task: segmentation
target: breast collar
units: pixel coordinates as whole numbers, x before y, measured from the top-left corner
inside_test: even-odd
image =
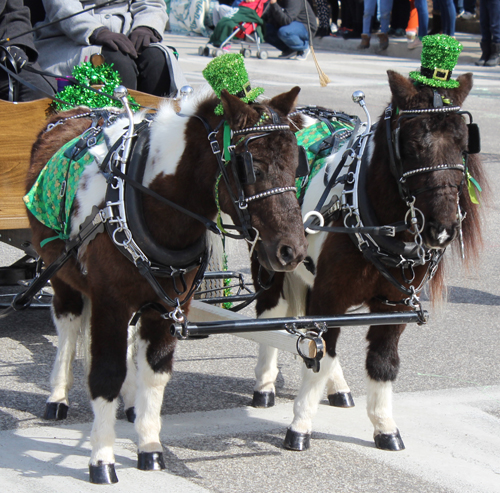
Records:
[[[139,257],[151,266],[154,275],[164,277],[171,277],[181,273],[185,273],[199,266],[208,255],[206,235],[204,234],[194,243],[181,250],[172,250],[158,244],[148,227],[145,219],[143,207],[143,193],[134,183],[142,184],[148,152],[150,135],[149,121],[143,121],[135,127],[135,138],[128,165],[124,187],[124,207],[120,212],[116,205],[120,199],[120,191],[113,181],[108,179],[105,203],[115,209],[115,218],[106,221],[106,228],[113,241],[122,254],[135,263]],[[117,142],[110,151],[110,153],[117,149],[121,142]]]

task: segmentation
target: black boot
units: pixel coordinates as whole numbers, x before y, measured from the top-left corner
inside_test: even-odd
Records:
[[[489,59],[491,52],[491,43],[487,42],[480,42],[480,45],[482,52],[480,59],[475,62],[475,65],[480,66],[484,66],[486,61]]]
[[[489,58],[488,59],[485,63],[484,65],[487,66],[492,67],[497,66],[500,62],[500,43],[491,43],[490,54]]]

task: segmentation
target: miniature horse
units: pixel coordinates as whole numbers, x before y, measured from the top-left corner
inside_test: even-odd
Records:
[[[157,274],[139,259],[130,259],[127,249],[118,249],[115,240],[116,229],[111,234],[101,233],[77,251],[51,279],[53,288],[53,319],[59,335],[58,352],[52,376],[48,409],[53,408],[52,418],[64,418],[68,403],[68,391],[72,380],[71,366],[78,334],[82,329],[90,335],[88,383],[95,417],[91,435],[90,481],[96,483],[116,483],[113,448],[115,415],[118,397],[127,374],[127,337],[129,323],[134,314],[138,315],[137,394],[134,402],[129,395],[126,407],[135,406],[135,427],[138,434],[138,467],[143,470],[164,469],[160,439],[160,411],[165,387],[170,378],[176,339],[170,334],[171,318],[179,320],[188,312],[191,295],[199,282],[206,250],[206,224],[191,215],[196,214],[212,222],[221,211],[230,215],[235,225],[241,226],[242,218],[247,221],[246,230],[254,233],[250,239],[263,266],[272,271],[291,271],[304,259],[307,248],[300,210],[295,195],[295,174],[298,163],[298,145],[285,117],[293,110],[300,89],[296,87],[263,103],[246,104],[223,89],[221,97],[225,117],[215,115],[214,110],[219,101],[211,92],[183,102],[180,114],[168,103],[161,107],[150,123],[149,140],[140,151],[139,160],[144,166],[142,177],[137,172],[134,179],[158,195],[136,193],[125,175],[125,203],[138,194],[142,216],[131,206],[127,214],[131,230],[134,216],[142,217],[143,223],[134,225],[140,234],[132,238],[142,248],[185,263],[182,267],[158,267]],[[89,149],[93,162],[86,167],[79,182],[71,217],[71,239],[75,237],[95,205],[104,213],[110,206],[107,194],[118,188],[116,171],[104,167],[109,149],[125,131],[129,122],[126,116],[115,116],[116,121],[104,126],[104,141]],[[95,124],[87,109],[79,108],[53,117],[34,145],[27,183],[29,191],[44,166],[60,147]],[[55,234],[30,213],[29,217],[33,235],[33,245],[47,266],[53,263],[65,249],[65,242],[59,239],[39,244]],[[231,160],[216,160],[218,150],[225,152],[230,143],[233,147]],[[243,153],[243,162],[251,157],[251,169],[241,170],[235,165],[244,166],[237,155]],[[223,138],[222,124],[230,126],[230,142]],[[185,255],[196,258],[195,267],[186,267]],[[241,175],[254,172],[254,180],[242,180]],[[136,115],[136,129],[145,121]],[[130,243],[128,237],[118,245],[123,248]],[[227,183],[216,178],[227,173]],[[184,209],[173,208],[172,202]],[[131,162],[137,153],[134,147]]]
[[[392,112],[386,112],[367,136],[368,142],[364,155],[366,160],[364,183],[366,192],[360,191],[358,212],[343,202],[344,217],[337,217],[330,225],[336,227],[347,225],[348,216],[354,215],[364,225],[370,224],[366,214],[372,216],[372,225],[388,225],[414,218],[417,225],[410,231],[396,233],[396,238],[372,239],[377,236],[364,235],[364,242],[344,232],[322,232],[308,236],[309,246],[307,260],[293,273],[276,274],[274,286],[264,293],[257,303],[257,315],[262,318],[307,315],[324,316],[345,313],[349,308],[364,305],[371,312],[407,311],[419,305],[417,294],[427,279],[432,278],[430,289],[432,297],[439,295],[443,287],[443,268],[439,261],[444,250],[453,240],[462,235],[465,247],[476,256],[481,241],[479,207],[471,202],[466,183],[472,176],[484,185],[479,159],[476,154],[468,154],[468,128],[462,115],[458,111],[472,87],[472,73],[458,76],[459,88],[436,91],[427,86],[417,86],[409,79],[392,71],[387,71],[392,95]],[[392,382],[396,379],[399,367],[398,341],[406,325],[370,326],[367,336],[366,370],[368,375],[367,411],[374,428],[375,445],[380,449],[401,450],[404,445],[393,417],[391,404]],[[290,450],[303,450],[309,447],[313,418],[325,387],[331,405],[350,408],[354,403],[337,358],[336,343],[341,329],[335,328],[324,332],[325,354],[317,374],[303,367],[303,379],[294,404],[294,416],[283,445]],[[275,382],[277,375],[277,349],[261,346],[255,374],[257,378],[253,403],[254,407],[269,407],[274,404]],[[309,186],[304,199],[303,214],[313,210],[325,188],[322,173],[318,173]],[[402,174],[398,180],[391,162],[391,154],[398,154]],[[370,261],[365,249],[368,244],[375,245],[368,253],[382,265],[381,271]],[[400,184],[406,192],[406,200],[401,199]],[[412,261],[404,263],[409,251]],[[335,188],[334,193],[340,197],[343,193]],[[410,253],[420,249],[420,256]],[[397,149],[392,141],[398,138]],[[436,96],[440,105],[435,109]],[[364,172],[361,163],[360,180]]]

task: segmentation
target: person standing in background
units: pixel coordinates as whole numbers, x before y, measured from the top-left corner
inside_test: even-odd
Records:
[[[482,53],[481,58],[475,64],[479,66],[483,66],[493,67],[500,64],[500,0],[481,0],[480,7],[480,19],[481,39],[480,44]]]
[[[387,49],[389,42],[388,32],[391,18],[391,13],[393,5],[393,0],[380,0],[380,21],[381,25],[380,29],[380,33],[378,33],[379,43],[379,49],[383,50]],[[358,47],[361,49],[367,49],[370,45],[372,17],[376,14],[377,4],[377,0],[364,0],[363,28],[361,38],[361,42]]]
[[[414,4],[417,11],[418,17],[418,34],[413,41],[408,44],[408,49],[412,50],[422,46],[422,38],[427,35],[429,19],[428,12],[427,0],[414,0]]]
[[[455,35],[456,14],[456,10],[455,5],[453,0],[434,0],[434,5],[436,6],[436,10],[439,10],[441,19],[441,29],[442,33],[454,37]]]

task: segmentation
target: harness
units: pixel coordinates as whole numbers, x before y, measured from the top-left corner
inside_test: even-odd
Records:
[[[406,203],[408,210],[403,221],[390,225],[379,225],[366,191],[366,179],[369,166],[369,157],[365,150],[367,144],[373,137],[376,126],[371,127],[369,115],[362,100],[362,106],[368,118],[366,130],[361,134],[356,127],[352,140],[347,144],[337,168],[333,172],[315,209],[304,216],[304,224],[307,233],[314,234],[320,231],[326,232],[347,233],[365,258],[372,263],[387,280],[407,297],[401,301],[378,300],[391,305],[404,304],[424,314],[418,296],[423,287],[435,274],[445,250],[427,249],[423,246],[422,233],[425,219],[421,211],[415,207],[415,196],[432,188],[411,190],[406,179],[419,174],[455,169],[463,173],[461,184],[456,186],[460,195],[463,183],[467,175],[467,154],[479,152],[479,132],[477,125],[473,124],[471,114],[455,106],[444,106],[441,97],[433,99],[438,107],[431,108],[400,111],[396,128],[391,132],[392,106],[386,108],[384,116],[391,173],[396,179],[400,196]],[[468,153],[464,155],[463,163],[443,164],[433,167],[424,167],[404,172],[402,163],[399,138],[401,121],[423,114],[435,114],[452,113],[468,115],[470,120],[468,125],[469,135]],[[342,214],[344,227],[331,227],[323,225],[333,218],[324,216],[333,210]],[[415,278],[414,267],[427,265],[427,271],[418,287],[412,285]],[[335,185],[343,183],[341,198],[334,194],[330,204],[325,205],[326,200]],[[461,223],[465,217],[458,203],[457,196],[457,217],[459,225],[459,238],[463,249]],[[414,242],[406,242],[396,238],[396,233],[406,231],[414,236]],[[400,282],[388,269],[399,268],[406,286]],[[344,175],[339,177],[341,170],[348,166],[348,172]]]
[[[129,119],[128,131],[111,147],[99,170],[107,177],[105,207],[101,209],[94,207],[82,225],[76,238],[66,241],[65,251],[58,260],[49,266],[30,285],[27,290],[17,295],[9,308],[17,310],[27,307],[32,298],[70,257],[75,254],[105,229],[120,252],[132,262],[149,283],[159,298],[174,310],[170,313],[164,306],[158,303],[148,303],[139,310],[131,323],[135,323],[145,308],[152,308],[177,322],[184,320],[181,306],[189,300],[202,281],[210,255],[205,234],[199,240],[180,251],[173,251],[157,244],[146,225],[142,203],[143,192],[197,220],[214,233],[220,235],[221,231],[217,223],[184,208],[142,185],[149,141],[149,129],[153,120],[147,117],[135,126],[132,113],[129,107],[125,91],[120,96],[118,87],[118,95],[123,103]],[[259,238],[258,230],[255,237],[251,236],[251,217],[248,211],[248,203],[277,194],[295,191],[295,187],[278,187],[250,196],[245,195],[242,184],[251,183],[248,179],[244,181],[238,177],[253,172],[252,157],[248,147],[250,141],[269,135],[272,131],[290,131],[289,126],[281,123],[278,115],[268,107],[273,123],[246,128],[233,132],[223,119],[214,131],[202,117],[197,116],[207,129],[210,145],[219,165],[219,179],[223,177],[241,222],[241,226],[225,226],[238,230],[240,235],[228,234],[235,239],[243,238],[255,245]],[[71,156],[75,156],[94,143],[100,130],[89,131],[96,126],[94,124],[78,139]],[[164,291],[156,277],[168,277],[172,279],[174,290],[177,296],[173,299]],[[225,124],[225,133],[229,138],[229,145],[224,138],[224,151],[229,160],[223,158],[216,136],[221,126]],[[244,152],[239,154],[235,152],[237,144],[231,145],[232,138],[255,133],[260,134],[244,138]],[[237,193],[233,193],[226,167],[232,162]],[[183,275],[197,268],[199,268],[189,289]],[[48,126],[47,131],[64,122],[60,121]],[[92,116],[94,122],[96,118],[93,112],[78,116]]]

